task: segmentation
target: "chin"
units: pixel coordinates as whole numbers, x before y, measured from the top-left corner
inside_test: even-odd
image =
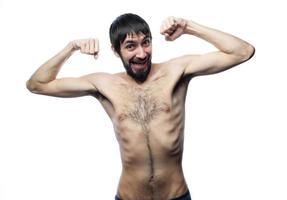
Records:
[[[149,74],[149,71],[147,67],[145,70],[141,71],[134,72],[134,70],[131,71],[133,71],[132,73],[128,73],[132,78],[138,82],[144,82],[147,78]]]
[[[134,74],[137,74],[146,73],[148,69],[148,67],[145,67],[139,70],[132,67],[133,68],[131,68]]]

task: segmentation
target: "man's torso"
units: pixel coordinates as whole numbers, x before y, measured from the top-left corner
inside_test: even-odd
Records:
[[[187,186],[185,182],[181,164],[182,159],[184,135],[184,112],[185,100],[188,83],[190,79],[187,77],[183,77],[183,70],[170,65],[168,62],[163,64],[153,65],[148,79],[142,84],[137,84],[129,79],[126,74],[122,73],[111,75],[107,75],[105,83],[100,84],[99,88],[99,92],[96,96],[103,106],[112,121],[120,149],[123,169],[118,188],[118,195],[121,199],[128,200],[164,200],[176,197],[181,195],[187,191]]]

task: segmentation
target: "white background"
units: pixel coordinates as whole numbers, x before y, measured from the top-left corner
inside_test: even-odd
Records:
[[[183,164],[185,175],[193,200],[287,200],[287,154],[286,103],[286,43],[286,10],[282,1],[219,0],[175,1],[135,1],[127,0],[115,1],[107,0],[103,1],[89,0],[74,1],[70,0],[61,1],[57,0],[42,1],[38,0],[1,0],[0,5],[0,96],[0,200],[89,200],[93,199],[108,200],[114,198],[121,171],[121,163],[118,145],[112,129],[112,124],[99,103],[93,97],[69,98],[57,98],[32,94],[25,88],[25,83],[38,67],[62,49],[70,40],[92,37],[99,37],[101,50],[99,59],[95,61],[92,56],[75,53],[64,65],[58,77],[83,75],[89,73],[102,71],[114,73],[123,70],[120,60],[115,57],[110,49],[108,30],[113,19],[125,12],[137,13],[149,23],[153,34],[153,62],[160,62],[173,57],[189,53],[202,53],[215,50],[213,46],[193,36],[184,36],[173,42],[166,42],[159,32],[161,21],[169,15],[190,19],[201,24],[231,33],[253,44],[256,48],[256,55],[249,61],[223,73],[195,78],[190,82],[186,105],[185,147]]]

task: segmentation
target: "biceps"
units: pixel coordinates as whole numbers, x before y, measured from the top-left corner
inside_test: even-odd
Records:
[[[60,97],[77,97],[87,95],[96,90],[94,85],[89,81],[86,79],[82,77],[78,78],[66,78],[56,79],[46,84],[43,84],[39,86],[38,94],[39,93],[45,95]]]
[[[185,74],[191,74],[195,76],[200,75],[205,75],[217,73],[224,71],[242,62],[235,56],[221,52],[212,52],[207,54],[201,55],[192,56],[192,58],[187,61],[185,70]]]

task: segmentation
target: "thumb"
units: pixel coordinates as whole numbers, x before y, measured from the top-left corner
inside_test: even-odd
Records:
[[[97,60],[99,56],[98,53],[98,52],[94,54],[94,59]]]

